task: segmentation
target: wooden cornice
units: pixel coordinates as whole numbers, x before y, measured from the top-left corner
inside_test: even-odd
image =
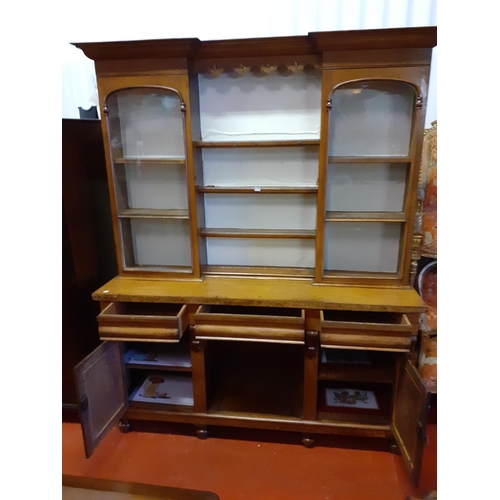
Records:
[[[277,56],[293,54],[300,55],[305,55],[316,54],[317,50],[308,36],[292,36],[288,37],[276,37],[226,40],[208,41],[202,42],[193,57],[199,59],[221,57],[270,56]]]
[[[192,52],[198,47],[201,42],[198,38],[187,38],[185,39],[147,40],[130,41],[108,42],[82,43],[73,43],[73,45],[82,50],[87,57],[95,61],[104,60],[148,59],[178,58],[183,57],[189,57]]]
[[[431,48],[437,45],[437,27],[422,27],[418,28],[406,28],[321,32],[312,32],[305,36],[278,37],[207,41],[201,41],[197,38],[85,43],[72,43],[82,50],[89,59],[97,60],[156,59],[185,57],[191,59],[199,60],[219,58],[296,55],[320,55],[324,52],[331,51],[369,49],[418,48]]]
[[[348,50],[371,49],[380,49],[431,48],[437,45],[437,27],[433,26],[431,27],[401,28],[362,30],[341,31],[331,32],[315,32],[309,33],[309,37],[313,40],[319,51],[324,52],[329,51]]]

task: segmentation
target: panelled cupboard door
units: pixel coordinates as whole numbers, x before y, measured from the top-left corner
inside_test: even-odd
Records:
[[[395,403],[392,426],[393,434],[413,482],[418,486],[425,443],[425,432],[430,402],[430,396],[421,380],[415,367],[407,355],[403,360],[402,367],[403,371],[399,381]]]
[[[124,358],[122,344],[118,342],[104,342],[76,366],[74,370],[79,402],[79,409],[85,448],[86,458],[90,457],[100,442],[111,428],[116,424],[123,415],[128,406],[128,398],[126,392]]]

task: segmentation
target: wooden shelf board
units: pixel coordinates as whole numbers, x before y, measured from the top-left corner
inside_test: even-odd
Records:
[[[154,412],[158,412],[163,410],[182,414],[189,414],[193,412],[193,405],[181,405],[162,403],[149,402],[135,401],[130,401],[129,406],[131,408],[141,410],[150,410]]]
[[[367,424],[354,421],[316,420],[304,420],[294,417],[275,416],[266,414],[265,416],[243,412],[236,414],[223,412],[195,413],[187,409],[175,411],[158,404],[149,403],[147,408],[139,407],[137,403],[132,403],[123,418],[129,419],[189,423],[196,425],[222,425],[234,427],[242,427],[279,430],[344,435],[351,435],[387,438],[392,435],[390,424]]]
[[[181,372],[192,372],[192,366],[181,366],[172,364],[172,365],[163,364],[147,365],[139,363],[132,362],[128,362],[125,366],[129,369],[133,369],[146,370],[150,372],[153,371]]]
[[[266,229],[243,229],[221,228],[216,229],[202,229],[200,232],[201,235],[207,237],[241,238],[271,238],[286,239],[284,238],[293,239],[315,239],[316,235],[314,230],[288,230]]]
[[[118,214],[118,218],[129,218],[152,219],[178,219],[189,220],[189,213],[187,209],[127,209]]]
[[[208,265],[204,270],[204,275],[226,275],[230,276],[235,274],[253,276],[264,276],[271,277],[286,276],[292,278],[298,278],[309,279],[314,277],[314,268],[273,267],[247,266],[222,266]]]
[[[237,186],[197,186],[197,191],[201,193],[249,194],[317,194],[318,189],[317,186]]]
[[[325,222],[398,222],[396,223],[406,222],[406,216],[404,212],[354,212],[332,211],[327,211],[326,213]]]
[[[319,146],[320,142],[319,139],[313,139],[311,140],[286,140],[264,141],[219,141],[215,142],[201,141],[196,141],[192,144],[197,147],[212,148],[250,147],[292,147],[315,146]]]
[[[146,157],[148,158],[120,158],[114,159],[114,164],[123,164],[138,165],[147,164],[170,165],[182,165],[186,163],[186,159],[182,157],[174,158],[176,157],[167,158],[163,157],[155,158]]]
[[[324,270],[323,274],[325,278],[332,279],[342,278],[351,279],[361,279],[384,280],[392,280],[397,281],[401,279],[401,276],[397,272],[391,273],[363,271],[350,271],[328,270]]]
[[[139,266],[135,265],[123,268],[125,273],[149,273],[147,272],[160,273],[162,272],[167,273],[178,273],[184,275],[192,274],[193,272],[191,266],[172,266],[164,265],[166,266],[156,265],[143,265]]]
[[[328,156],[328,164],[348,163],[347,164],[351,163],[355,164],[360,163],[407,163],[411,162],[411,157],[407,156]]]

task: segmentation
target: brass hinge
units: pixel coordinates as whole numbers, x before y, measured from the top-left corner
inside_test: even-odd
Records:
[[[332,102],[330,98],[328,99],[327,99],[326,103],[326,107],[327,111],[330,111],[332,108]]]
[[[423,99],[421,95],[419,95],[416,100],[415,106],[417,107],[415,108],[421,109],[423,105]]]

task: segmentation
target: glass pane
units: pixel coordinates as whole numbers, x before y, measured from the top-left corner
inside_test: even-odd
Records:
[[[332,107],[330,114],[329,137],[329,156],[408,156],[410,143],[415,92],[412,86],[403,82],[371,81],[347,84],[342,86],[333,92],[331,97]]]
[[[317,186],[318,170],[318,147],[290,147],[288,148],[231,148],[227,149],[213,148],[203,149],[204,185],[229,186]]]
[[[326,211],[403,211],[403,206],[405,193],[407,164],[395,163],[378,163],[374,164],[328,164],[328,177],[326,199]]]
[[[188,220],[176,220],[164,219],[160,220],[150,219],[126,219],[121,221],[122,233],[126,267],[148,266],[161,267],[191,267],[190,233]]]
[[[207,228],[264,229],[314,229],[316,224],[316,195],[289,194],[246,194],[242,195],[234,194],[205,194],[205,219]]]
[[[137,165],[115,165],[115,169],[118,207],[120,212],[126,209],[188,209],[186,174],[184,165],[176,165],[146,164],[142,163]]]
[[[253,238],[242,239],[236,238],[207,238],[207,257],[209,265],[260,266],[314,268],[315,244],[314,240],[289,239]]]
[[[325,243],[324,264],[325,270],[342,271],[377,272],[395,273],[398,269],[399,253],[401,230],[401,223],[380,223],[376,222],[362,223],[352,223],[337,222],[325,224]]]
[[[114,92],[107,98],[109,132],[114,161],[120,158],[130,159],[135,158],[185,158],[184,126],[179,96],[174,92],[166,89],[150,88],[135,88]]]
[[[228,74],[223,74],[216,78],[203,75],[199,76],[201,124],[201,133],[203,141],[245,141],[318,139],[320,128],[321,74],[299,72],[294,74],[285,76],[276,72],[259,77],[251,72],[236,78]]]

